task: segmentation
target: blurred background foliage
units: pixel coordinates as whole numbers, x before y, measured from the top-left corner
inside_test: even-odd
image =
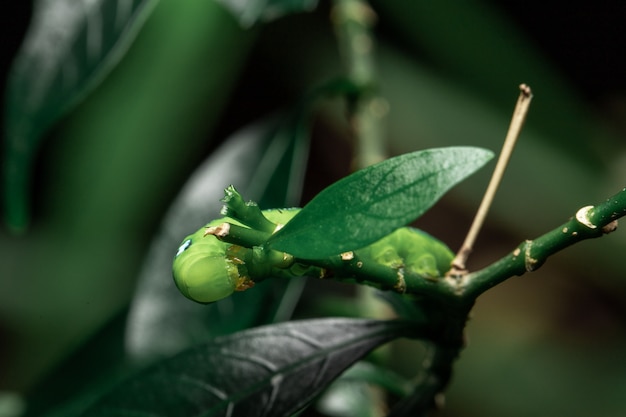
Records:
[[[82,406],[73,399],[87,401],[134,367],[220,333],[289,317],[302,285],[265,289],[209,310],[190,304],[174,291],[169,278],[170,256],[182,237],[218,214],[221,189],[232,182],[265,207],[303,204],[319,190],[350,172],[352,146],[341,98],[318,100],[309,130],[305,120],[280,115],[321,84],[343,73],[327,1],[308,13],[291,14],[271,22],[242,27],[223,4],[208,0],[170,1],[159,1],[120,62],[95,89],[47,132],[35,164],[31,226],[23,236],[0,233],[0,415],[69,415]],[[624,186],[626,155],[625,6],[620,0],[564,7],[544,2],[500,3],[489,0],[421,2],[375,0],[371,4],[377,15],[375,55],[381,94],[388,100],[387,143],[390,155],[436,146],[473,145],[499,150],[521,82],[529,83],[535,94],[528,121],[470,265],[477,269],[503,256],[519,242],[557,226],[582,206],[600,201]],[[443,415],[615,416],[625,414],[626,368],[626,298],[625,235],[621,230],[600,240],[582,243],[554,257],[536,273],[506,282],[480,298],[468,327],[469,344],[457,364]],[[460,245],[489,174],[487,169],[452,191],[416,224],[456,248]],[[3,14],[3,80],[27,29],[33,5],[26,1]],[[327,292],[346,293],[346,287],[308,284],[296,316],[316,316],[331,309]],[[399,368],[409,371],[415,345],[397,346]],[[367,311],[367,302],[355,301],[355,312]],[[267,312],[248,309],[260,303],[271,306]],[[199,179],[192,187],[188,181],[194,170]]]

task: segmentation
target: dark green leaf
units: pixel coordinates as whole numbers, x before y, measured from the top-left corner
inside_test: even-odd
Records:
[[[305,406],[345,369],[377,346],[399,337],[414,336],[415,323],[404,321],[381,321],[373,320],[332,318],[290,322],[258,328],[219,338],[208,344],[194,348],[150,368],[124,383],[85,412],[82,417],[181,416],[191,417],[200,416],[290,416]]]
[[[53,0],[39,0],[36,5],[31,25],[13,66],[7,83],[6,112],[6,160],[3,164],[6,181],[5,194],[6,218],[10,226],[17,230],[25,228],[28,221],[28,190],[33,161],[43,132],[74,104],[86,95],[116,63],[132,40],[155,0]]]
[[[428,209],[449,189],[484,165],[493,155],[490,151],[471,147],[450,147],[415,152],[395,157],[359,171],[333,184],[320,193],[282,229],[267,241],[271,248],[287,252],[301,259],[318,259],[361,248],[378,240],[396,229],[413,221]]]
[[[247,27],[261,21],[271,21],[279,18],[285,15],[302,12],[311,11],[317,6],[319,0],[219,0],[217,1],[225,6],[239,21],[242,26]]]

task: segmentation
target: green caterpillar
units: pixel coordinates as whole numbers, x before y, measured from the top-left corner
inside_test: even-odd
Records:
[[[221,241],[211,235],[205,236],[207,228],[217,226],[225,222],[242,225],[232,218],[225,217],[211,222],[196,232],[186,237],[179,247],[173,262],[173,276],[177,287],[185,297],[200,303],[211,303],[229,296],[235,291],[242,291],[252,287],[254,283],[269,277],[317,276],[349,281],[360,281],[385,289],[392,289],[403,294],[411,284],[410,279],[420,278],[433,281],[442,276],[449,268],[454,255],[446,245],[422,231],[408,227],[401,228],[367,247],[340,255],[331,269],[296,262],[292,259],[284,262],[272,263],[258,261],[254,254],[254,250]],[[283,226],[296,215],[300,209],[264,210],[262,214],[271,221]],[[377,274],[391,272],[392,282],[388,284],[381,283]]]

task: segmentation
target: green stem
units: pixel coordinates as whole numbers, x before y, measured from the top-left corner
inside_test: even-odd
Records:
[[[376,15],[367,2],[363,0],[335,0],[332,17],[339,44],[339,48],[344,60],[348,79],[359,88],[359,93],[350,98],[350,121],[355,139],[355,155],[353,164],[355,169],[363,168],[386,159],[386,153],[384,143],[384,132],[382,120],[388,111],[388,104],[382,97],[375,92],[376,77],[373,52],[374,48],[374,39],[371,32],[376,20]]]
[[[403,294],[426,295],[444,301],[456,301],[450,298],[451,289],[442,279],[429,279],[403,268],[396,268],[380,264],[366,257],[361,257],[358,250],[342,255],[320,260],[297,261],[322,268],[327,271],[326,276],[337,281],[346,282],[354,282],[368,285],[383,290],[388,290]]]
[[[205,232],[205,236],[209,235],[213,235],[220,240],[232,244],[248,248],[251,248],[262,245],[268,240],[272,233],[269,233],[238,225],[231,223],[226,222],[214,227],[208,227]]]
[[[223,191],[225,191],[225,196],[221,201],[225,203],[222,214],[230,217],[253,229],[271,234],[275,232],[277,225],[266,218],[256,203],[252,202],[245,202],[237,190],[231,185]]]
[[[464,276],[457,277],[458,283],[457,293],[466,300],[473,300],[490,288],[513,276],[519,276],[537,269],[545,262],[548,257],[562,250],[567,247],[583,240],[600,237],[615,230],[617,226],[617,219],[626,215],[626,187],[605,202],[594,207],[590,206],[581,208],[572,219],[555,229],[533,240],[528,240],[520,244],[517,248],[507,255],[484,269]]]

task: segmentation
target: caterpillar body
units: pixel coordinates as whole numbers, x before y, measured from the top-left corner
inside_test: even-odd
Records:
[[[392,289],[403,294],[411,284],[411,279],[435,280],[448,270],[454,255],[445,244],[424,232],[410,227],[400,228],[371,245],[340,255],[331,269],[297,262],[261,262],[254,255],[254,250],[224,242],[211,235],[205,237],[205,229],[225,223],[242,224],[231,218],[225,217],[213,221],[184,239],[174,257],[173,266],[173,276],[177,287],[184,296],[199,303],[211,303],[229,296],[234,292],[248,289],[257,282],[269,277],[319,276],[348,281],[359,281],[385,289]],[[300,209],[263,210],[263,215],[273,222],[284,225],[296,215]],[[390,275],[387,283],[381,280],[383,275]]]

